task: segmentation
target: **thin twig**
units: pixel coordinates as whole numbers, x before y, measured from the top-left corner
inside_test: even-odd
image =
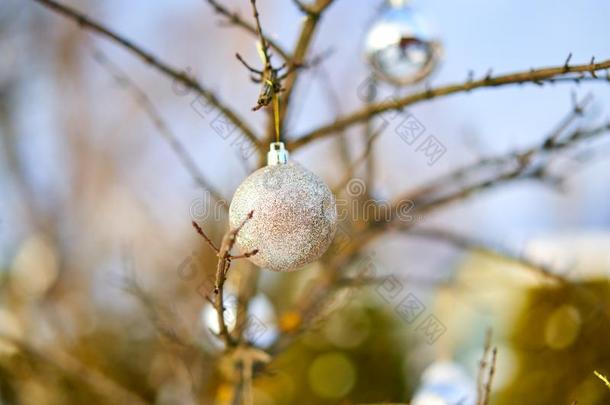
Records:
[[[331,294],[333,282],[340,278],[340,271],[345,268],[355,260],[364,247],[392,227],[403,231],[413,226],[413,222],[404,223],[391,221],[373,221],[366,228],[353,235],[348,245],[330,259],[326,269],[313,283],[317,285],[315,294],[309,291],[301,297],[299,308],[308,308],[322,301]],[[505,185],[515,181],[527,179],[541,179],[541,168],[545,167],[543,161],[533,168],[522,163],[515,168],[499,173],[484,180],[453,189],[438,196],[423,194],[415,202],[415,209],[409,214],[414,215],[430,212],[444,207],[451,203],[480,192]],[[512,159],[521,153],[534,161],[538,154],[552,154],[574,145],[585,140],[593,138],[610,131],[610,122],[589,130],[576,130],[566,136],[561,140],[545,146],[545,142],[523,152],[512,152],[505,157],[498,158],[499,160]],[[310,309],[303,309],[300,313],[305,313]],[[407,192],[406,199],[411,195]]]
[[[263,32],[260,20],[260,15],[256,4],[256,0],[250,0],[253,14],[256,24],[256,30],[260,43],[260,52],[264,67],[260,70],[254,68],[250,65],[238,54],[236,55],[239,61],[248,69],[252,81],[261,84],[261,89],[256,104],[251,110],[256,111],[267,106],[273,102],[276,107],[279,100],[279,93],[283,90],[282,81],[301,66],[293,63],[289,67],[287,62],[277,68],[272,65],[268,42]],[[278,138],[280,136],[279,131],[279,127],[276,130]],[[285,72],[281,73],[285,68]],[[264,157],[260,156],[261,160]]]
[[[479,362],[479,367],[477,375],[477,405],[481,405],[480,404],[484,396],[485,388],[485,377],[487,366],[487,360],[489,353],[491,349],[492,331],[491,329],[488,329],[486,333],[482,356]]]
[[[176,318],[174,311],[167,307],[159,304],[151,295],[147,293],[137,281],[135,267],[131,253],[123,251],[123,260],[125,274],[123,278],[122,289],[136,298],[146,311],[148,318],[159,334],[170,342],[182,347],[188,349],[192,352],[197,352],[197,348],[190,342],[180,336],[171,322]]]
[[[231,11],[216,0],[206,0],[216,12],[227,19],[232,24],[242,28],[251,34],[257,36],[258,34],[257,27],[242,19],[238,12]],[[285,50],[275,41],[267,36],[266,41],[271,48],[286,62],[290,62],[292,59],[291,55]]]
[[[217,265],[215,287],[214,291],[215,295],[214,305],[217,312],[217,317],[220,331],[219,334],[224,340],[227,347],[231,347],[235,346],[236,342],[230,333],[224,319],[224,286],[233,258],[230,253],[236,241],[237,235],[246,223],[254,215],[252,210],[241,223],[239,226],[227,232],[223,238],[222,242],[218,251],[218,261]],[[251,255],[257,252],[253,252]]]
[[[396,199],[392,205],[391,212],[399,214],[402,204],[406,201],[415,208],[409,212],[409,216],[421,216],[445,207],[452,203],[459,201],[485,191],[518,181],[527,180],[544,180],[549,176],[546,172],[549,159],[553,154],[587,140],[596,138],[610,131],[610,122],[588,130],[576,130],[560,141],[545,146],[545,142],[540,145],[519,153],[512,152],[506,157],[499,158],[502,162],[506,159],[516,159],[516,165],[505,168],[492,176],[464,185],[437,192],[418,194],[416,198],[411,198],[413,194],[407,193]],[[368,228],[359,232],[352,239],[350,245],[343,249],[341,253],[332,258],[330,265],[332,271],[338,271],[350,262],[364,246],[374,240],[388,229],[394,227],[400,230],[405,230],[416,224],[412,221],[405,222],[396,220],[401,216],[397,215],[390,221],[385,220],[373,221],[369,224]],[[540,159],[546,155],[547,159]]]
[[[66,352],[57,348],[48,347],[42,348],[38,348],[28,342],[21,340],[17,340],[8,336],[0,336],[0,340],[7,341],[14,345],[25,355],[33,359],[35,364],[44,364],[58,370],[70,378],[81,382],[88,387],[94,392],[110,402],[124,403],[140,405],[145,405],[149,403],[136,393],[129,390],[99,371],[88,366]]]
[[[254,215],[252,210],[239,225],[225,234],[219,248],[211,239],[199,225],[195,221],[191,222],[197,233],[203,237],[206,242],[217,254],[218,259],[215,279],[214,292],[215,297],[213,300],[209,299],[216,309],[219,328],[219,335],[225,342],[227,348],[235,346],[239,341],[239,337],[235,338],[232,336],[226,324],[224,316],[224,286],[232,261],[250,257],[258,253],[258,249],[238,255],[234,256],[230,253],[235,244],[238,234],[246,223]]]
[[[457,233],[442,229],[419,227],[408,229],[403,235],[445,242],[462,249],[469,250],[474,250],[514,262],[544,277],[559,283],[564,284],[568,282],[565,278],[555,272],[550,268],[543,264],[535,262],[528,258],[488,244]]]
[[[595,370],[594,369],[594,373],[606,386],[606,387],[610,389],[610,382],[607,377]]]
[[[387,125],[385,121],[383,125],[378,129],[374,131],[373,126],[374,120],[369,120],[365,122],[362,136],[366,144],[365,150],[363,154],[363,161],[365,162],[364,173],[364,180],[367,192],[373,190],[374,184],[375,162],[374,143],[379,136],[384,130]],[[377,88],[378,84],[376,78],[371,78],[368,85],[365,101],[367,105],[374,103],[377,96]]]
[[[482,405],[488,405],[491,397],[491,389],[494,375],[495,375],[496,366],[497,358],[497,347],[492,348],[492,355],[487,382],[485,386],[485,397],[484,401]]]
[[[186,341],[177,333],[176,329],[170,326],[164,319],[168,318],[172,315],[172,311],[168,308],[160,307],[154,298],[145,291],[142,288],[133,277],[125,277],[124,282],[123,290],[137,299],[142,305],[146,311],[148,318],[159,334],[168,341],[182,347],[197,350],[191,343]]]
[[[248,324],[248,320],[249,316],[248,312],[251,298],[256,294],[260,273],[260,269],[256,268],[257,269],[251,269],[240,277],[240,283],[238,287],[238,290],[235,327],[233,331],[233,335],[238,342],[242,342],[244,333],[249,325]]]
[[[242,255],[232,256],[231,255],[231,260],[235,260],[247,258],[251,257],[257,254],[259,250],[257,249],[255,249],[251,251],[243,254]]]
[[[583,100],[579,102],[575,101],[572,109],[564,116],[550,133],[544,137],[544,141],[530,148],[523,151],[517,151],[498,157],[484,157],[471,164],[465,166],[454,170],[449,173],[418,188],[402,195],[399,199],[421,200],[425,195],[430,196],[435,194],[462,187],[468,178],[480,178],[484,171],[493,173],[507,167],[513,167],[527,161],[532,161],[536,154],[546,150],[551,150],[557,147],[556,142],[562,136],[569,126],[575,122],[575,120],[582,116],[592,99],[591,95],[587,95]]]
[[[224,304],[224,286],[229,268],[230,264],[226,259],[219,259],[216,272],[216,279],[214,291],[215,295],[214,304],[217,314],[217,319],[220,331],[219,334],[224,340],[227,347],[231,347],[234,346],[234,342],[232,338],[225,322],[224,313],[225,309]]]
[[[365,149],[361,156],[359,157],[347,167],[343,178],[336,187],[333,188],[333,193],[338,194],[343,190],[344,190],[347,184],[354,176],[357,168],[363,163],[367,162],[365,182],[367,190],[371,190],[373,173],[372,175],[374,163],[372,155],[374,143],[384,131],[388,125],[386,123],[376,130],[373,130],[372,125],[373,120],[368,120],[365,124],[364,132],[365,144]],[[377,83],[372,78],[367,87],[366,102],[369,104],[375,100]]]
[[[323,89],[327,92],[330,102],[332,106],[334,115],[340,115],[342,106],[341,98],[335,89],[333,83],[327,70],[324,65],[320,65],[317,70],[318,70]],[[349,145],[345,131],[341,131],[337,139],[339,152],[338,151],[343,167],[346,172],[350,170],[351,163]]]
[[[536,69],[492,77],[486,77],[482,79],[470,82],[465,82],[429,89],[394,100],[385,101],[367,106],[346,116],[339,118],[332,123],[313,130],[299,137],[289,144],[290,149],[295,149],[303,146],[315,140],[329,136],[340,130],[365,121],[381,113],[392,110],[399,110],[422,101],[464,92],[479,88],[498,87],[508,85],[538,82],[542,83],[555,81],[563,76],[575,73],[589,73],[602,71],[610,68],[610,59],[599,63],[565,66],[561,66]],[[576,81],[580,78],[569,76],[569,80]],[[605,77],[599,80],[607,81]]]
[[[489,329],[486,335],[484,350],[482,358],[479,364],[479,370],[477,378],[477,405],[488,405],[490,398],[491,388],[495,372],[497,357],[497,347],[491,347],[492,335],[491,329]],[[490,357],[491,352],[491,359]]]
[[[328,303],[332,302],[333,294],[338,294],[347,289],[373,285],[383,280],[371,275],[372,270],[368,263],[362,263],[357,271],[349,277],[341,277],[339,272],[322,262],[323,267],[319,276],[309,282],[304,291],[290,311],[297,319],[296,326],[290,330],[282,330],[275,341],[269,349],[270,353],[278,353],[291,344],[301,334],[312,330],[313,324],[320,324],[330,317],[334,311],[328,310]],[[370,261],[371,257],[363,258],[363,262]]]
[[[311,7],[300,0],[292,0],[295,5],[303,14],[310,15],[314,14],[315,12]]]
[[[168,143],[170,147],[193,180],[199,186],[208,191],[213,198],[226,210],[229,210],[226,201],[218,190],[214,188],[199,169],[193,158],[171,129],[145,91],[138,86],[130,77],[113,63],[110,60],[101,50],[95,48],[94,53],[94,58],[100,65],[106,69],[116,82],[123,86],[132,92],[133,96],[149,117],[161,135]]]
[[[300,34],[294,49],[293,56],[293,63],[298,66],[304,63],[311,45],[316,29],[321,18],[324,13],[334,1],[332,0],[317,0],[314,5],[308,6],[305,20],[302,25]],[[293,92],[299,76],[298,71],[287,78],[285,86],[285,92],[280,110],[280,119],[281,127],[284,128]],[[269,134],[274,133],[270,129]]]
[[[253,405],[253,385],[254,369],[255,365],[260,364],[265,365],[271,361],[271,356],[265,352],[256,348],[244,344],[240,344],[229,354],[229,358],[233,365],[237,377],[235,383],[235,393],[241,393],[242,398],[241,405]]]
[[[264,61],[265,67],[271,63],[269,51],[269,47],[267,39],[264,34],[262,28],[260,20],[260,15],[257,8],[256,4],[256,0],[250,0],[252,10],[256,25],[256,29],[261,45],[261,50],[264,56]]]
[[[417,213],[421,214],[472,195],[500,184],[526,179],[536,179],[543,180],[547,175],[547,166],[551,155],[589,139],[595,138],[610,131],[610,122],[594,128],[586,130],[577,129],[563,139],[550,142],[548,137],[540,144],[519,152],[513,152],[503,157],[492,159],[484,159],[485,164],[489,169],[489,162],[494,162],[493,168],[496,173],[481,180],[478,180],[464,186],[452,187],[448,193],[444,187],[434,187],[431,192],[427,186],[423,188],[427,191],[408,192],[396,199],[393,205],[393,212],[399,208],[401,201],[407,200],[413,202]],[[456,178],[451,175],[446,178]]]
[[[131,41],[110,30],[100,23],[90,18],[84,14],[72,8],[52,0],[33,0],[62,15],[76,22],[80,27],[101,35],[115,42],[133,53],[146,63],[178,82],[195,91],[207,100],[232,122],[259,150],[263,149],[262,145],[255,133],[236,112],[221,102],[213,92],[206,88],[194,78],[190,77],[184,72],[174,68],[165,63],[148,51],[140,47]]]
[[[198,224],[194,221],[192,221],[192,225],[196,230],[199,235],[203,237],[203,238],[206,242],[217,254],[219,253],[219,249],[214,243],[211,239]]]
[[[350,180],[352,180],[358,167],[363,163],[367,161],[367,159],[370,155],[373,149],[373,144],[378,137],[382,134],[385,128],[381,128],[372,133],[367,139],[366,143],[365,148],[361,155],[356,159],[347,167],[346,172],[342,179],[333,189],[333,193],[336,195],[340,194],[346,187]]]

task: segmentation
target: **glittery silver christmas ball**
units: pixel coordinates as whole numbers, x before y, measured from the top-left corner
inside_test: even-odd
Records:
[[[281,163],[264,167],[251,174],[237,189],[230,206],[229,219],[232,227],[238,227],[252,210],[254,216],[245,223],[237,238],[237,245],[243,253],[257,249],[258,253],[250,258],[252,262],[264,269],[275,271],[293,271],[319,258],[327,249],[335,235],[337,216],[335,199],[327,185],[316,175],[296,163]]]
[[[384,80],[397,85],[406,85],[415,83],[424,79],[435,69],[440,58],[441,50],[440,43],[434,39],[425,21],[417,11],[407,4],[406,0],[388,0],[377,19],[370,28],[366,36],[364,47],[364,53],[367,60],[375,72]]]

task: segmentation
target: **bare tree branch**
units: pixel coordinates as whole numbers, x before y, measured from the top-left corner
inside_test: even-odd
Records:
[[[600,379],[605,385],[609,390],[610,388],[610,382],[607,377],[600,373],[596,370],[594,370],[594,375]]]
[[[519,152],[514,152],[496,159],[484,160],[486,165],[490,162],[494,162],[493,168],[494,174],[481,180],[477,180],[462,187],[455,187],[439,188],[431,192],[407,193],[395,200],[393,207],[393,212],[400,208],[401,202],[406,200],[412,202],[415,207],[415,213],[422,214],[455,201],[465,198],[477,193],[502,184],[527,179],[533,179],[544,180],[549,178],[547,170],[550,161],[549,157],[556,153],[589,139],[595,138],[610,131],[610,122],[587,130],[576,129],[563,140],[556,140],[547,137],[541,144]]]
[[[386,220],[372,221],[366,229],[360,231],[352,237],[349,245],[333,258],[329,264],[329,269],[324,275],[325,279],[332,278],[334,273],[338,272],[354,259],[362,248],[389,229],[404,230],[409,229],[415,225],[415,221],[400,221],[400,215],[396,215],[405,201],[414,207],[408,214],[414,216],[426,214],[473,195],[514,182],[522,180],[544,180],[548,178],[547,167],[549,159],[553,154],[590,139],[594,139],[610,131],[610,122],[587,130],[577,129],[561,140],[549,143],[545,140],[541,144],[521,152],[512,152],[505,157],[497,158],[505,165],[505,161],[514,161],[513,165],[507,168],[503,166],[494,175],[463,185],[448,187],[449,191],[442,189],[429,193],[414,194],[406,193],[401,197],[397,198],[392,205],[391,211],[394,215],[392,220]]]
[[[253,35],[258,36],[257,27],[242,19],[238,12],[231,11],[216,0],[207,0],[211,7],[213,7],[216,12],[226,18],[229,23],[242,28]],[[266,38],[266,42],[284,61],[288,62],[292,61],[292,56],[275,41],[267,36]]]
[[[489,329],[486,335],[484,350],[482,358],[479,364],[479,370],[477,378],[477,405],[488,405],[490,399],[491,387],[495,371],[497,356],[497,347],[491,347],[492,335],[491,329]]]
[[[610,122],[588,130],[577,129],[562,139],[556,139],[552,142],[547,141],[555,136],[554,132],[540,144],[521,152],[512,152],[505,157],[497,158],[498,161],[514,160],[518,162],[516,166],[500,172],[488,178],[460,187],[454,188],[447,192],[440,191],[440,195],[423,193],[414,201],[416,209],[409,214],[413,215],[428,213],[469,196],[519,180],[530,179],[541,180],[546,175],[544,171],[549,160],[544,160],[535,159],[540,155],[550,155],[586,140],[596,138],[610,130]],[[325,300],[333,291],[332,285],[339,279],[341,270],[354,261],[365,246],[388,230],[394,229],[404,231],[412,228],[415,224],[411,222],[402,222],[395,219],[390,221],[372,221],[366,229],[361,230],[352,236],[349,244],[326,263],[326,269],[320,273],[318,278],[312,281],[314,286],[302,296],[297,307],[302,314],[309,313],[312,307]],[[398,199],[399,203],[394,203],[392,212],[396,212],[402,199]],[[407,192],[406,198],[412,196]]]
[[[345,289],[360,287],[373,284],[378,280],[370,277],[365,267],[362,268],[355,274],[349,277],[341,277],[338,271],[324,264],[321,273],[314,279],[309,282],[293,307],[288,313],[295,317],[295,323],[293,328],[289,330],[281,330],[275,341],[269,349],[270,354],[275,354],[279,353],[291,344],[297,338],[303,333],[311,331],[313,322],[317,323],[324,322],[321,318],[324,312],[327,311],[328,303],[332,300],[333,294],[338,293]]]
[[[293,2],[295,5],[303,14],[310,15],[314,12],[311,7],[310,5],[304,3],[303,1],[299,0],[293,0]]]
[[[445,242],[462,249],[469,250],[474,250],[516,263],[544,277],[559,283],[564,284],[568,282],[565,278],[558,274],[549,267],[541,263],[537,263],[528,258],[521,255],[515,254],[499,247],[495,247],[481,241],[450,231],[441,229],[420,227],[414,227],[403,234],[406,236],[428,239]]]
[[[217,254],[219,253],[219,249],[214,243],[211,239],[197,223],[198,222],[192,221],[192,225],[196,230],[199,235],[203,237],[203,238],[206,242]]]
[[[144,290],[136,280],[134,275],[129,275],[124,278],[124,283],[123,290],[137,299],[142,305],[146,311],[148,318],[156,330],[158,334],[170,342],[188,349],[196,350],[195,346],[190,342],[186,341],[168,321],[174,314],[170,308],[159,305],[155,299]]]
[[[196,230],[217,253],[218,259],[214,291],[215,298],[213,301],[217,314],[218,323],[220,331],[219,334],[226,344],[226,348],[234,347],[238,343],[232,336],[226,324],[224,316],[225,309],[224,306],[224,287],[231,264],[232,260],[250,257],[258,252],[257,250],[237,256],[232,256],[230,252],[235,244],[236,240],[238,234],[246,223],[254,215],[252,210],[241,223],[239,226],[227,232],[223,238],[219,248],[215,245],[198,224],[193,221],[193,225]]]
[[[534,83],[540,85],[546,83],[552,83],[562,78],[567,78],[572,81],[579,80],[580,76],[575,74],[590,74],[610,69],[610,59],[602,62],[582,65],[566,65],[537,69],[533,69],[523,72],[514,73],[493,77],[488,75],[482,79],[455,84],[429,89],[394,100],[385,101],[367,106],[346,116],[338,118],[335,122],[321,127],[298,137],[288,145],[290,149],[295,149],[303,146],[315,140],[330,136],[338,131],[363,122],[381,113],[392,110],[399,110],[422,101],[470,91],[480,88],[497,87],[514,84]],[[599,80],[610,81],[608,77],[598,77]]]
[[[542,153],[545,149],[549,152],[558,148],[565,147],[570,145],[557,143],[559,137],[563,135],[569,126],[582,116],[592,99],[591,95],[587,95],[582,101],[574,101],[573,106],[569,113],[563,118],[559,122],[556,126],[544,139],[541,143],[523,151],[515,151],[501,156],[481,158],[476,162],[454,170],[451,172],[416,189],[402,195],[397,199],[418,200],[427,195],[428,196],[452,190],[462,186],[471,179],[479,179],[484,176],[495,173],[500,170],[525,164],[533,159],[534,155]],[[594,136],[600,134],[595,132]]]
[[[233,333],[233,335],[238,342],[242,342],[244,333],[248,326],[248,311],[251,298],[256,294],[261,269],[255,268],[257,269],[251,269],[240,278],[240,283],[238,290],[235,327]],[[248,253],[243,255],[234,257],[234,259],[252,256]],[[254,251],[255,255],[258,251]]]
[[[224,319],[224,308],[223,289],[230,266],[232,257],[231,258],[230,252],[234,245],[238,234],[248,220],[252,218],[253,212],[251,211],[238,227],[228,232],[224,237],[218,254],[219,260],[217,265],[215,291],[216,295],[215,304],[218,316],[218,321],[220,328],[220,333],[228,347],[233,346],[235,343],[229,332]]]
[[[455,186],[447,185],[447,189],[441,189],[437,191],[414,194],[407,193],[396,199],[392,206],[393,220],[373,222],[366,231],[360,232],[354,238],[350,246],[340,255],[333,259],[333,268],[342,266],[346,263],[365,245],[388,229],[394,228],[398,230],[409,229],[416,224],[412,221],[400,221],[396,213],[400,212],[401,204],[407,201],[415,207],[409,212],[409,216],[423,215],[484,191],[521,180],[544,180],[549,178],[547,171],[550,158],[556,153],[588,140],[597,138],[610,131],[610,122],[604,124],[588,130],[576,129],[563,139],[548,143],[548,138],[540,144],[521,152],[513,152],[504,157],[497,159],[500,164],[500,169],[490,176],[469,183]],[[512,161],[512,165],[505,166]]]
[[[46,347],[42,349],[22,340],[17,340],[11,337],[0,335],[0,340],[5,340],[16,346],[23,354],[35,360],[35,364],[45,364],[55,369],[57,369],[68,377],[81,382],[90,389],[110,402],[126,403],[140,405],[145,405],[149,403],[139,395],[129,390],[97,370],[87,366],[76,358],[58,348]]]
[[[304,63],[319,22],[323,14],[333,2],[333,0],[317,0],[314,5],[307,6],[308,11],[302,26],[301,31],[293,52],[293,63],[298,66]],[[294,89],[299,76],[297,71],[287,78],[285,86],[285,93],[283,97],[283,101],[280,108],[280,121],[283,129]],[[273,134],[272,130],[268,133]]]
[[[271,64],[268,41],[263,32],[262,27],[260,20],[260,15],[257,8],[256,4],[256,0],[250,0],[252,10],[256,25],[256,32],[259,38],[261,44],[262,52],[264,56],[264,62],[266,68],[270,64]]]
[[[357,169],[362,163],[366,162],[370,155],[373,149],[373,144],[378,137],[383,133],[383,129],[379,129],[370,134],[366,140],[365,148],[361,155],[356,159],[347,167],[346,172],[342,179],[333,189],[333,193],[336,195],[340,194],[345,188],[349,182],[349,181],[353,179]]]
[[[194,159],[171,129],[145,91],[138,86],[129,76],[108,59],[106,55],[97,48],[94,52],[94,59],[109,72],[118,83],[132,92],[133,96],[149,117],[161,135],[168,143],[170,147],[186,170],[197,185],[208,191],[213,198],[226,210],[229,210],[226,201],[218,190],[212,186],[199,169]]]
[[[259,150],[263,150],[262,144],[254,132],[237,113],[221,102],[213,92],[205,88],[195,79],[161,61],[151,53],[138,46],[131,41],[110,30],[100,23],[91,19],[84,14],[67,6],[61,4],[53,0],[33,0],[62,15],[74,21],[81,27],[101,35],[111,40],[125,48],[137,56],[146,63],[178,82],[195,91],[207,100],[228,118]]]

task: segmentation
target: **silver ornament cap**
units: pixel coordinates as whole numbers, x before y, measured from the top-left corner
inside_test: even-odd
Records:
[[[267,155],[267,165],[272,166],[280,164],[284,164],[288,163],[289,154],[287,150],[286,152],[285,145],[281,142],[275,142],[270,144],[270,149]]]
[[[281,272],[294,271],[318,259],[327,249],[335,235],[337,220],[336,201],[328,186],[317,176],[297,163],[288,162],[288,154],[282,142],[272,143],[268,155],[268,165],[252,173],[236,190],[229,209],[229,219],[232,227],[237,227],[252,210],[254,216],[247,221],[237,236],[236,244],[243,253],[258,250],[257,254],[249,258],[256,265],[264,269]]]

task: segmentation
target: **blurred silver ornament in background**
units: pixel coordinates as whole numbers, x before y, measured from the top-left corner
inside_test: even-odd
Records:
[[[257,254],[248,258],[255,264],[264,269],[275,271],[293,271],[316,260],[325,252],[332,241],[336,229],[337,215],[335,198],[326,184],[316,175],[298,164],[286,161],[288,156],[281,141],[272,144],[268,159],[268,165],[251,174],[237,189],[230,204],[229,217],[231,227],[238,227],[252,210],[254,216],[247,221],[237,236],[237,245],[243,254],[257,249]]]
[[[395,85],[407,85],[417,83],[430,75],[437,66],[441,57],[442,49],[441,45],[433,36],[424,18],[405,0],[387,0],[379,15],[367,33],[364,46],[365,57],[377,75],[383,80]]]
[[[462,366],[454,362],[446,361],[438,361],[428,366],[422,375],[420,388],[418,388],[410,405],[452,405],[456,404],[467,405],[474,405],[476,401],[476,385],[474,381]]]
[[[264,348],[268,347],[274,342],[278,335],[278,327],[276,313],[272,304],[264,293],[258,293],[250,302],[248,306],[248,315],[244,321],[244,336],[247,341],[258,347]],[[223,348],[223,342],[218,336],[220,330],[216,308],[212,304],[208,302],[204,306],[201,312],[201,320],[203,327],[215,349]],[[225,310],[225,321],[230,332],[235,328],[237,320],[237,292],[233,289],[228,288],[225,292],[227,295],[224,302]]]

